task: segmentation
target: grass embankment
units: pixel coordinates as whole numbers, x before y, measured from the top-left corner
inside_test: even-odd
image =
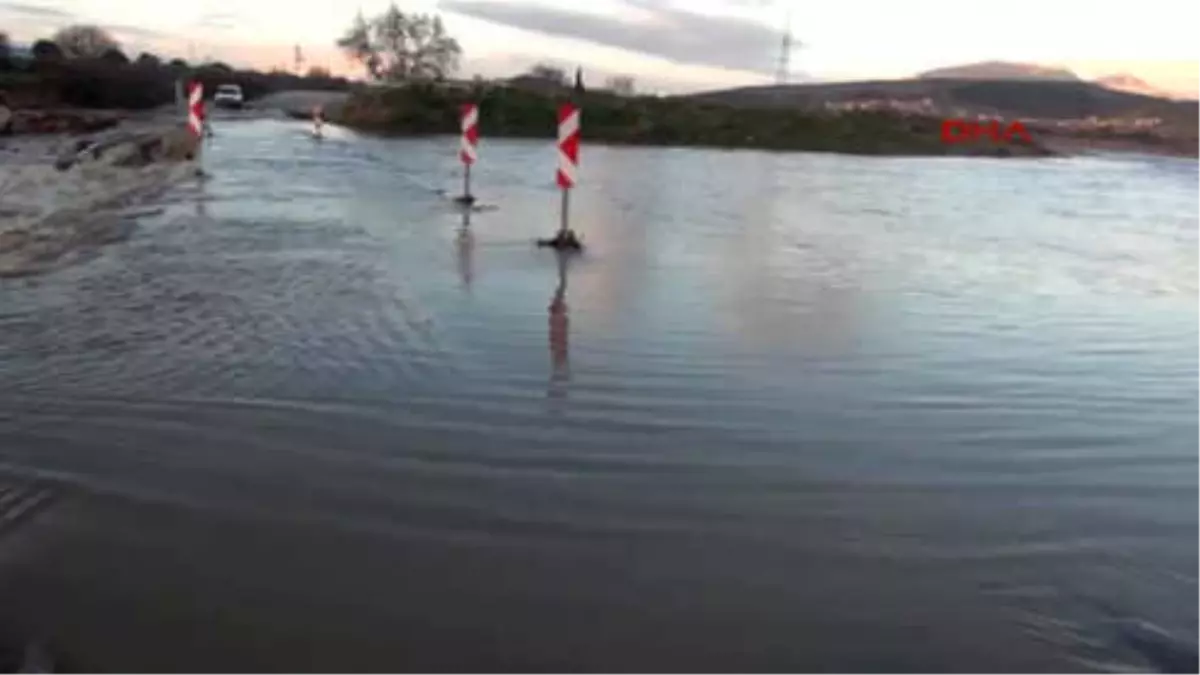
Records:
[[[826,112],[771,108],[750,108],[658,97],[622,97],[606,93],[552,94],[504,86],[482,86],[469,90],[427,85],[412,86],[355,90],[335,121],[352,128],[386,134],[407,135],[458,133],[460,103],[471,101],[479,103],[481,131],[485,136],[551,138],[556,135],[556,110],[559,102],[572,98],[583,108],[582,135],[585,141],[619,144],[663,146],[694,146],[847,153],[869,155],[940,155],[1043,156],[1051,153],[1038,144],[998,146],[986,141],[976,144],[946,145],[940,139],[940,119],[883,112]]]

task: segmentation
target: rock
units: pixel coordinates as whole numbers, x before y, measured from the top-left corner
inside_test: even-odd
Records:
[[[157,162],[175,162],[193,159],[200,143],[184,126],[134,133],[128,132],[111,136],[101,140],[83,140],[76,143],[70,150],[59,156],[54,167],[63,172],[83,162],[96,162],[124,168],[138,168]]]
[[[26,245],[30,238],[30,233],[22,228],[0,232],[0,253],[4,253],[16,250]]]
[[[183,161],[193,159],[199,150],[201,140],[193,135],[186,127],[178,127],[163,136],[163,158],[169,161]]]

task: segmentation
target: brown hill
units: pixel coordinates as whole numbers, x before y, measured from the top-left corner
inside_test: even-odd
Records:
[[[999,61],[988,61],[936,69],[917,74],[916,79],[995,81],[1040,81],[1073,82],[1084,81],[1073,72],[1064,68],[1036,64]],[[1097,84],[1111,90],[1169,99],[1179,99],[1180,97],[1154,86],[1135,76],[1125,73],[1104,76],[1093,80]]]
[[[1031,64],[999,61],[988,61],[936,69],[917,74],[917,79],[991,80],[1037,80],[1060,81],[1080,81],[1080,78],[1068,69]]]

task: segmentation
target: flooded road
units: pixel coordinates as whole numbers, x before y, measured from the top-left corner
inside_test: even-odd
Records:
[[[530,244],[558,226],[553,143],[483,139],[474,190],[492,209],[463,218],[437,191],[459,189],[454,139],[381,140],[335,130],[316,143],[301,123],[262,120],[224,123],[203,159],[210,179],[182,181],[136,216],[128,237],[48,274],[0,280],[0,646],[38,644],[62,667],[107,670],[1184,670],[1197,668],[1197,162],[1129,157],[1025,161],[877,158],[584,146],[572,217],[588,252],[567,260]]]

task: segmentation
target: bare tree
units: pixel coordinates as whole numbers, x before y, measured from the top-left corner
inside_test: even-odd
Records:
[[[443,78],[458,68],[461,49],[456,40],[448,35],[439,15],[405,14],[393,3],[380,15],[368,21],[360,13],[337,44],[350,59],[362,64],[371,80],[402,81]]]
[[[410,19],[395,4],[391,4],[383,13],[374,20],[372,27],[372,44],[381,58],[383,71],[383,79],[390,81],[404,80],[409,68],[409,51],[407,47]]]
[[[409,32],[410,48],[408,63],[410,70],[408,76],[420,79],[442,79],[458,70],[461,54],[461,47],[455,39],[449,36],[440,17],[436,15],[417,15],[411,23]]]
[[[336,44],[346,55],[350,60],[360,63],[365,69],[369,78],[379,80],[381,60],[375,47],[372,43],[372,24],[365,19],[360,11],[356,16],[352,24]]]
[[[104,29],[94,25],[80,24],[65,27],[56,33],[53,40],[67,58],[99,58],[110,50],[120,50],[120,44]]]
[[[634,78],[630,76],[619,75],[608,78],[606,84],[606,88],[613,93],[622,96],[631,96],[635,93]]]

